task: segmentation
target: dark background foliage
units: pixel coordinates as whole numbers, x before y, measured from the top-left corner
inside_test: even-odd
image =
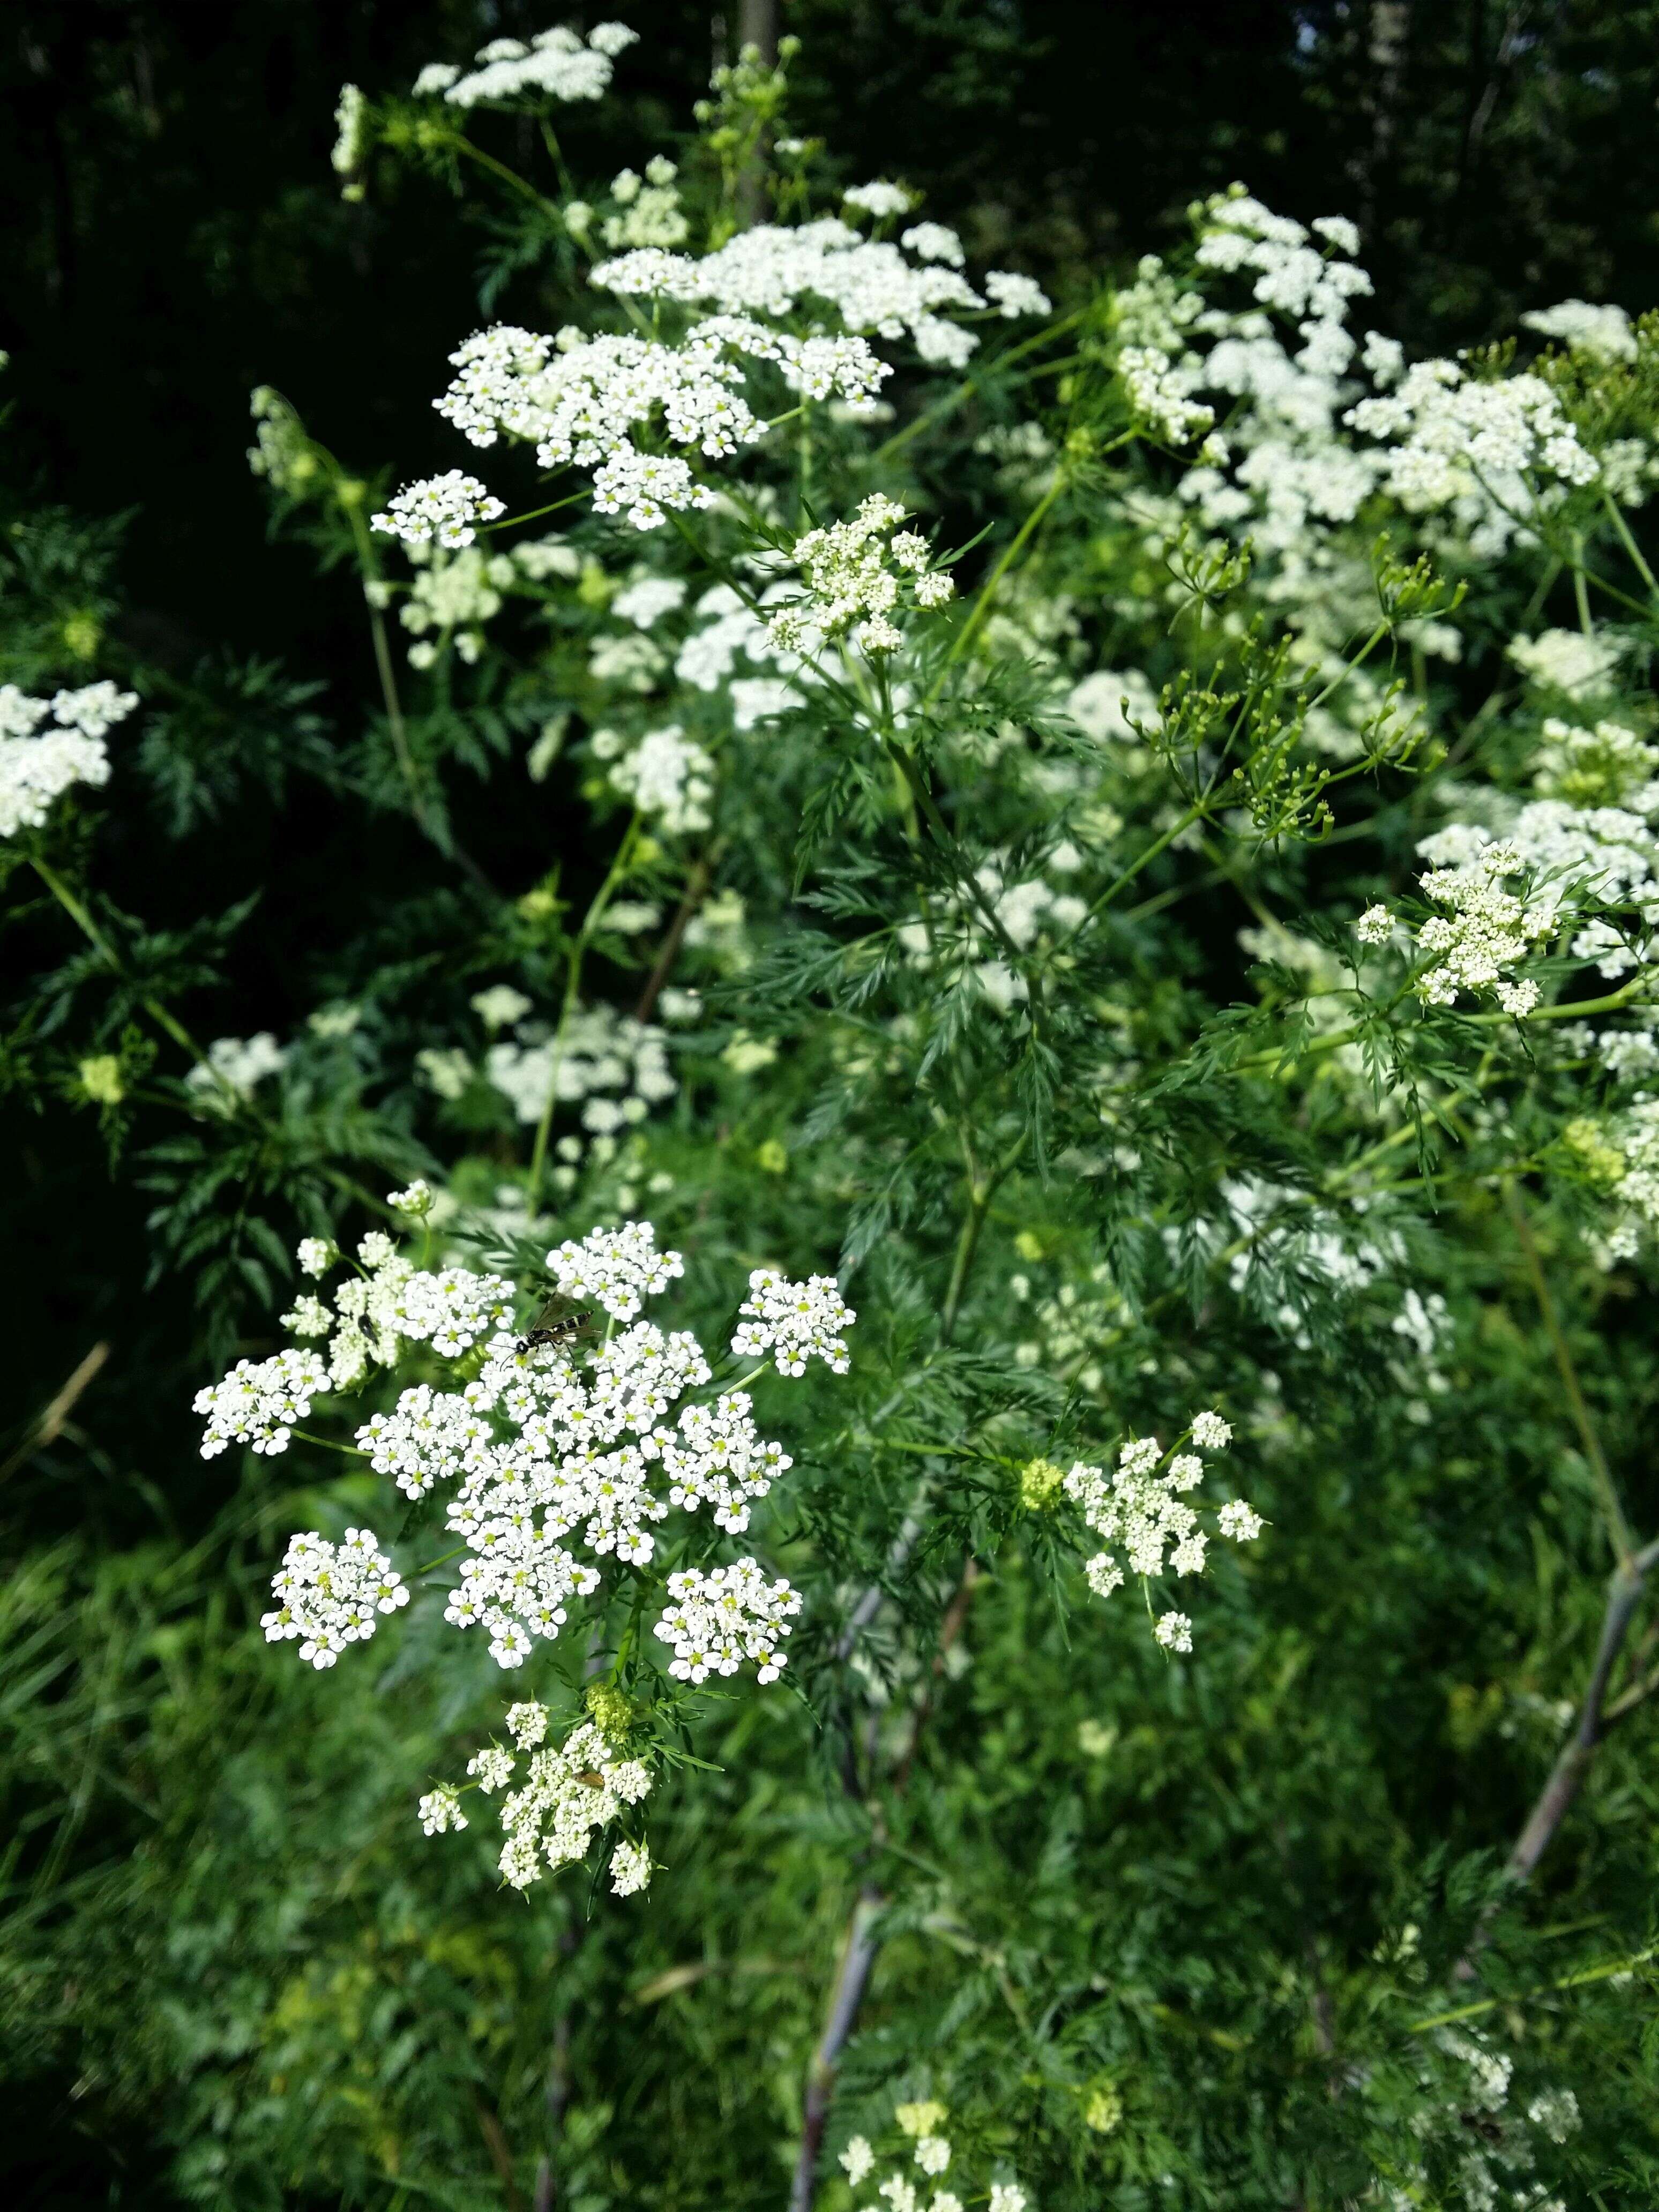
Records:
[[[160,926],[228,908],[254,884],[270,884],[228,993],[203,1018],[210,1033],[283,1025],[300,1011],[300,961],[404,893],[418,843],[406,822],[343,805],[329,782],[330,735],[363,714],[373,679],[359,612],[296,548],[268,544],[264,502],[246,470],[249,387],[276,385],[347,466],[371,469],[394,453],[410,475],[453,459],[428,409],[448,349],[475,316],[487,234],[434,206],[439,185],[409,175],[358,206],[342,204],[327,160],[338,85],[405,86],[425,60],[540,27],[559,11],[512,0],[350,0],[350,5],[15,0],[0,32],[0,191],[9,214],[0,341],[9,351],[6,498],[12,514],[53,502],[78,515],[128,518],[110,558],[115,642],[185,683],[225,648],[313,683],[313,754],[265,761],[180,843],[172,882],[154,880],[145,826],[109,815],[100,873]],[[1598,0],[1390,0],[1292,6],[1273,1],[784,0],[783,26],[804,37],[797,112],[844,157],[848,178],[900,174],[975,246],[1041,275],[1063,299],[1091,268],[1168,244],[1189,200],[1237,177],[1291,215],[1349,212],[1364,225],[1381,327],[1443,350],[1493,337],[1522,309],[1574,294],[1639,309],[1659,299],[1659,168],[1652,150],[1659,70],[1659,9]],[[145,1200],[126,1182],[92,1192],[85,1121],[33,1115],[14,1097],[0,1109],[0,1141],[15,1164],[9,1264],[27,1310],[8,1330],[3,1447],[96,1338],[113,1346],[107,1370],[76,1413],[86,1470],[72,1488],[38,1464],[9,1484],[7,1540],[38,1545],[88,1525],[112,1552],[157,1527],[195,1534],[209,1510],[185,1407],[198,1374],[187,1283],[146,1291]],[[163,2160],[138,2118],[87,2103],[53,2058],[0,2088],[0,2158],[39,2204],[173,2204]],[[684,0],[619,8],[647,36],[582,155],[594,171],[669,139],[736,33],[735,16]],[[204,1692],[156,1758],[161,1794],[213,1710]],[[526,825],[525,882],[555,857],[557,817]],[[167,1601],[146,1595],[143,1637],[166,1635]],[[172,1603],[182,1613],[206,1599],[181,1573]],[[533,287],[503,305],[535,319]],[[1374,1787],[1403,1787],[1379,1754]],[[293,737],[294,700],[271,725]]]
[[[266,557],[261,506],[242,469],[246,392],[257,382],[281,388],[349,465],[397,452],[414,468],[441,443],[426,403],[476,296],[465,234],[435,216],[427,185],[343,206],[325,161],[338,84],[405,85],[422,62],[491,34],[533,31],[546,13],[520,0],[360,0],[338,7],[248,0],[222,6],[19,2],[0,43],[8,268],[0,316],[20,435],[51,495],[86,514],[131,507],[132,620],[158,645],[228,641],[356,675],[362,641],[297,561]],[[928,192],[928,212],[1054,279],[1167,244],[1188,201],[1235,178],[1300,218],[1340,210],[1361,221],[1383,327],[1440,348],[1483,341],[1511,326],[1516,311],[1574,292],[1640,308],[1659,289],[1659,210],[1650,154],[1659,64],[1653,9],[1601,0],[1291,4],[1265,0],[785,0],[781,21],[805,40],[796,106],[858,175],[897,173]],[[696,0],[643,0],[625,102],[606,104],[619,161],[641,125],[676,130],[735,28]]]
[[[358,0],[342,7],[246,0],[221,6],[19,2],[0,33],[0,192],[9,212],[0,342],[9,351],[8,501],[128,519],[115,569],[117,644],[183,679],[223,650],[284,665],[315,684],[313,769],[363,714],[374,678],[356,595],[331,588],[302,548],[268,544],[265,501],[246,470],[248,390],[275,385],[348,467],[447,465],[453,455],[429,408],[449,349],[475,316],[488,233],[454,221],[431,180],[402,174],[357,205],[343,204],[326,161],[339,83],[406,86],[423,61],[542,23],[528,0]],[[1091,268],[1169,244],[1191,198],[1237,178],[1291,215],[1348,211],[1364,222],[1380,326],[1437,349],[1490,339],[1525,308],[1574,294],[1640,308],[1659,296],[1659,188],[1652,149],[1659,54],[1656,10],[1593,0],[1286,5],[1277,0],[1170,0],[1157,8],[1066,0],[785,0],[781,21],[802,36],[798,112],[844,156],[849,178],[901,174],[975,246],[1037,271],[1065,296]],[[178,927],[270,885],[242,938],[236,993],[216,997],[213,1033],[283,1025],[300,1013],[300,969],[407,890],[420,842],[406,821],[345,806],[293,751],[290,715],[275,715],[269,747],[240,746],[248,769],[160,883],[147,865],[150,823],[109,821],[100,868],[114,896]],[[125,1346],[101,1394],[125,1438],[180,1443],[154,1363],[185,1336],[167,1301],[142,1309],[143,1213],[130,1190],[92,1220],[76,1196],[82,1145],[10,1103],[4,1141],[25,1167],[16,1235],[49,1286],[21,1346],[20,1373],[66,1371],[94,1334]],[[632,12],[646,39],[580,152],[597,173],[684,129],[712,61],[732,46],[737,15],[681,0],[647,0]],[[526,882],[556,857],[563,829],[556,811],[524,825]],[[504,307],[536,319],[533,285]]]

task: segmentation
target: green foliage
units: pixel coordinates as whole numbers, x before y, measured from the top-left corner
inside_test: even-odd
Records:
[[[507,1680],[651,1767],[649,1890],[613,1896],[602,1846],[522,1894],[496,1881],[490,1799],[430,1839],[414,1813],[501,1731],[501,1670],[419,1601],[314,1674],[259,1626],[285,1537],[373,1527],[412,1584],[452,1575],[443,1493],[405,1502],[346,1439],[408,1384],[482,1383],[490,1352],[407,1334],[337,1366],[285,1450],[215,1457],[198,1486],[77,1425],[96,1364],[14,1425],[0,1479],[21,1540],[0,1600],[6,1830],[0,2052],[58,2127],[141,2144],[157,2203],[705,2206],[859,2203],[835,2154],[943,2131],[964,2202],[1018,2180],[1036,2207],[1629,2204],[1650,2193],[1654,2139],[1650,1424],[1659,1379],[1643,1322],[1659,1213],[1650,928],[1658,903],[1650,453],[1659,428],[1659,320],[1447,365],[1427,398],[1340,345],[1348,249],[1224,194],[1194,208],[1193,246],[1115,284],[1091,268],[1052,317],[968,316],[963,358],[893,338],[885,416],[781,393],[770,362],[740,372],[767,434],[695,468],[722,496],[638,531],[590,509],[584,470],[531,471],[509,443],[477,463],[525,512],[448,550],[374,530],[394,459],[343,462],[275,392],[256,395],[257,472],[360,629],[366,690],[344,703],[283,666],[209,653],[186,683],[122,635],[112,532],[36,512],[13,526],[0,575],[0,679],[42,699],[112,672],[140,695],[104,787],[83,776],[6,842],[5,920],[19,976],[0,1068],[7,1090],[143,1231],[150,1289],[195,1310],[149,1387],[175,1401],[299,1332],[295,1239],[339,1248],[353,1296],[406,1230],[411,1265],[500,1269],[533,1320],[562,1239],[641,1218],[687,1263],[673,1320],[716,1346],[747,1271],[836,1272],[859,1311],[849,1374],[743,1378],[795,1460],[744,1533],[679,1522]],[[577,188],[557,107],[505,118],[371,89],[349,191],[490,191],[486,310],[674,346],[700,312],[588,283],[592,225],[627,228],[641,185]],[[830,155],[790,127],[789,71],[738,58],[652,189],[698,251],[839,204]],[[805,1595],[781,1684],[672,1677],[647,1631],[665,1565],[723,1559],[742,1540]],[[1136,1437],[1185,1443],[1212,1408],[1199,1503],[1243,1535],[1164,1576],[1089,1501]],[[801,591],[799,543],[878,495],[904,506],[921,550],[881,540],[896,644],[821,602],[810,634],[767,627]],[[324,805],[392,863],[341,883],[312,868],[305,828]],[[811,303],[766,311],[793,337],[834,320]],[[421,1173],[437,1203],[396,1209],[382,1193]],[[273,879],[229,869],[258,827]]]

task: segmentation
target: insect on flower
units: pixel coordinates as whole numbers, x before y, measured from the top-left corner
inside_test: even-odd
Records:
[[[588,1331],[592,1318],[592,1309],[583,1309],[563,1314],[556,1310],[564,1302],[556,1293],[545,1302],[531,1328],[518,1340],[515,1349],[520,1360],[533,1349],[562,1346]]]

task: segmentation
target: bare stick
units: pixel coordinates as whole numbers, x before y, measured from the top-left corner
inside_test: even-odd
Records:
[[[823,2031],[808,2075],[805,2102],[802,2140],[790,2194],[789,2212],[811,2212],[818,2161],[841,2055],[856,2016],[878,1948],[871,1930],[885,1901],[876,1886],[866,1883],[854,1910],[826,2012]]]
[[[93,1346],[51,1401],[30,1425],[20,1444],[0,1467],[0,1480],[3,1480],[27,1462],[36,1452],[56,1440],[77,1401],[99,1372],[109,1356],[110,1346],[101,1340]]]
[[[707,894],[712,878],[714,856],[712,849],[700,855],[691,869],[683,896],[635,1011],[635,1018],[641,1024],[652,1021],[661,991],[672,971],[690,923]]]
[[[1608,1709],[1606,1698],[1612,1674],[1644,1589],[1646,1574],[1659,1559],[1659,1540],[1638,1553],[1613,1575],[1592,1672],[1574,1729],[1563,1749],[1510,1853],[1505,1871],[1507,1880],[1518,1884],[1528,1880],[1553,1838],[1573,1801],[1607,1729],[1641,1700],[1626,1695]]]

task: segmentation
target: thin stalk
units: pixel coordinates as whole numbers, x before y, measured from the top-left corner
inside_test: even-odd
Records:
[[[1645,1570],[1639,1561],[1650,1562],[1658,1547],[1651,1547],[1622,1564],[1612,1579],[1591,1676],[1573,1732],[1563,1749],[1510,1853],[1505,1869],[1506,1880],[1517,1884],[1528,1880],[1560,1826],[1585,1777],[1604,1732],[1606,1692],[1632,1620],[1644,1592]]]
[[[1514,1023],[1522,1027],[1541,1021],[1571,1018],[1641,1006],[1634,994],[1646,981],[1643,978],[1600,999],[1540,1006],[1520,1017],[1498,1011],[1462,1014],[1460,1018],[1471,1026],[1489,1027]],[[1358,1024],[1295,1048],[1271,1047],[1234,1063],[1233,1073],[1253,1072],[1258,1068],[1295,1062],[1335,1050],[1364,1036],[1366,1025]]]
[[[1528,1271],[1572,1416],[1598,1491],[1609,1540],[1620,1571],[1628,1574],[1632,1570],[1636,1549],[1628,1520],[1585,1400],[1567,1340],[1547,1279],[1539,1248],[1512,1177],[1504,1183],[1504,1202],[1522,1252]]]
[[[790,2192],[789,2212],[811,2212],[817,2166],[830,2107],[841,2054],[860,2003],[876,1954],[873,1925],[885,1901],[873,1884],[861,1890],[848,1929],[820,2038],[809,2071],[804,2103],[802,2139]]]
[[[1651,593],[1659,597],[1659,580],[1641,551],[1615,500],[1604,485],[1602,496],[1615,530],[1633,564]]]
[[[653,1020],[659,996],[672,973],[690,924],[708,894],[718,853],[713,846],[700,854],[690,870],[684,893],[635,1010],[635,1018],[643,1024]]]
[[[370,592],[369,585],[379,581],[372,541],[362,513],[361,500],[342,498],[339,502],[347,514],[357,550],[374,660],[395,755],[416,824],[430,842],[453,858],[476,887],[493,897],[495,888],[474,859],[432,816],[410,746],[383,612]]]
[[[980,375],[964,380],[889,439],[870,457],[872,467],[885,462],[920,434],[945,419],[986,385],[994,373],[999,374],[1012,362],[1047,343],[1081,321],[1084,311],[1077,309],[983,364]]]
[[[629,871],[640,827],[640,816],[635,812],[606,876],[591,903],[568,957],[566,986],[558,1024],[552,1043],[547,1099],[537,1127],[530,1165],[527,1204],[532,1214],[544,1188],[551,1127],[558,1102],[557,1080],[566,1036],[577,1004],[583,964],[589,945],[614,890]]]
[[[1588,637],[1593,635],[1594,625],[1589,603],[1583,559],[1583,548],[1582,537],[1575,534],[1572,541],[1574,557],[1572,564],[1574,596],[1582,632]]]
[[[148,994],[138,1001],[155,1023],[212,1080],[228,1109],[268,1130],[271,1126],[252,1101],[234,1089],[190,1033],[164,1004]],[[124,965],[82,902],[48,864],[31,855],[31,865],[116,975],[128,981]],[[318,1170],[338,1188],[385,1218],[398,1218],[395,1211],[341,1170],[325,1164]]]
[[[503,531],[540,519],[590,498],[592,491],[585,489],[569,495],[541,507],[521,514],[505,517],[496,521],[476,526],[477,535],[482,536]]]
[[[450,142],[453,148],[506,183],[522,196],[527,198],[544,213],[550,216],[556,212],[552,204],[532,185],[515,172],[459,134]]]
[[[809,2070],[804,2104],[803,2131],[790,2194],[790,2212],[811,2212],[822,2144],[842,2049],[853,2031],[878,1946],[872,1926],[885,1901],[874,1883],[864,1885],[849,1922],[819,2041]],[[1021,1158],[1025,1143],[1024,1133],[984,1178],[975,1177],[970,1152],[969,1200],[956,1251],[942,1318],[941,1342],[951,1341],[986,1216],[996,1189]],[[859,1633],[874,1619],[884,1595],[879,1583],[866,1588],[850,1614],[836,1650],[842,1661],[850,1656]],[[928,1479],[925,1474],[888,1559],[890,1574],[902,1565],[921,1531]],[[975,1582],[975,1564],[970,1553],[942,1633],[940,1657],[960,1628]],[[915,1752],[926,1712],[918,1714],[903,1756],[902,1768],[907,1769]],[[848,1771],[842,1778],[850,1793],[856,1793],[856,1757],[849,1745]]]
[[[1531,1992],[1489,1997],[1412,2022],[1407,2033],[1423,2033],[1486,2013],[1500,2006],[1525,2003],[1531,1996],[1554,1995],[1632,1972],[1659,1955],[1659,1945],[1651,1945],[1635,1954],[1617,1960],[1603,1961],[1552,1982]]]
[[[1016,1145],[983,1180],[969,1180],[968,1204],[958,1238],[941,1317],[941,1342],[948,1346],[953,1336],[965,1288],[988,1212],[997,1189],[1018,1164],[1026,1147],[1024,1132]]]
[[[1057,468],[1052,483],[1021,527],[977,593],[969,617],[957,633],[923,704],[931,704],[944,684],[948,671],[963,653],[988,614],[995,594],[1003,580],[1028,543],[1041,526],[1068,480],[1064,469]]]
[[[196,1065],[210,1075],[225,1099],[240,1111],[247,1103],[164,1004],[146,994],[140,1000],[145,1011],[170,1039],[179,1046]],[[34,855],[31,865],[113,972],[125,978],[125,970],[120,959],[95,924],[87,908],[52,867]]]

